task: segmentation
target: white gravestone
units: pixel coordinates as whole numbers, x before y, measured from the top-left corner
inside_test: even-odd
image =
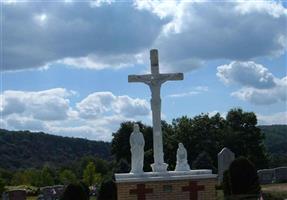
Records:
[[[187,152],[183,144],[181,143],[178,144],[177,155],[177,159],[175,171],[190,171],[190,167],[187,161]]]
[[[134,124],[134,129],[130,136],[131,156],[131,169],[130,173],[139,174],[139,173],[143,173],[143,169],[144,153],[144,147],[145,143],[143,135],[140,131],[139,129],[139,125],[138,124]]]
[[[183,80],[183,73],[171,73],[163,74],[159,73],[158,54],[158,50],[154,49],[150,51],[151,70],[151,74],[141,75],[129,75],[128,80],[130,82],[140,82],[144,83],[148,85],[151,91],[151,97],[152,95],[151,102],[152,115],[153,129],[153,143],[154,163],[151,165],[153,172],[166,172],[167,170],[168,164],[164,163],[163,143],[162,141],[161,118],[161,102],[160,93],[161,85],[165,82],[169,80]]]
[[[224,171],[228,169],[230,165],[235,158],[235,157],[234,153],[230,150],[228,148],[224,147],[218,154],[218,178],[220,183],[221,183],[223,179],[223,175]]]

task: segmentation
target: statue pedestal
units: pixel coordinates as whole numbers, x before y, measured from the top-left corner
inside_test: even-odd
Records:
[[[115,174],[115,180],[117,187],[117,196],[118,200],[157,200],[161,199],[168,200],[175,200],[180,198],[180,200],[216,200],[216,193],[215,186],[217,182],[217,174],[212,174],[211,170],[204,169],[202,170],[178,171],[156,172],[147,172],[139,174],[125,173],[119,174]]]

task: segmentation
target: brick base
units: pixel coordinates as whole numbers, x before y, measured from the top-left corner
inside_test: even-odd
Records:
[[[170,180],[156,181],[134,182],[117,182],[117,192],[118,200],[216,200],[216,193],[215,186],[217,182],[216,178],[201,179],[197,179],[191,178],[193,179],[179,180]],[[187,188],[191,186],[194,185],[198,190],[196,195],[195,192],[189,192]],[[136,191],[139,191],[144,194],[138,195]]]

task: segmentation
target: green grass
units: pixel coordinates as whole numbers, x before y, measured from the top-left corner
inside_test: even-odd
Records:
[[[283,183],[279,184],[273,184],[263,185],[261,186],[264,198],[264,199],[269,200],[282,200],[287,199],[287,183]],[[224,200],[223,190],[217,190],[217,200]]]

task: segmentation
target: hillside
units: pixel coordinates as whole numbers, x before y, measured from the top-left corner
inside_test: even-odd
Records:
[[[271,125],[269,126],[262,126],[258,127],[262,130],[262,132],[265,136],[265,143],[267,150],[270,154],[272,159],[270,163],[271,167],[283,166],[287,166],[287,125]]]
[[[111,159],[110,150],[110,144],[106,142],[91,141],[84,139],[64,137],[46,134],[44,133],[34,133],[27,131],[9,131],[0,129],[0,168],[9,169],[29,168],[33,167],[35,168],[42,167],[44,163],[55,167],[66,166],[78,160],[84,156],[96,156],[100,158],[107,159]]]

